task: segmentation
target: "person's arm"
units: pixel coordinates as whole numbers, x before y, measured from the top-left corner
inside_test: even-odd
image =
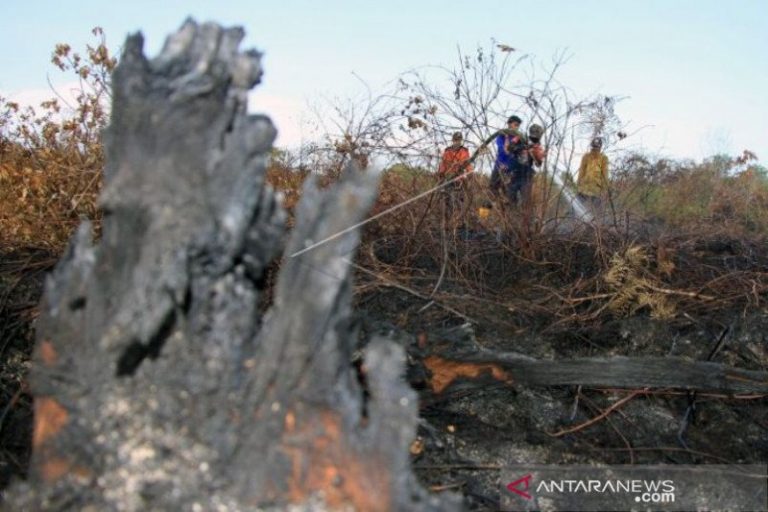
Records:
[[[460,154],[459,160],[463,165],[461,169],[463,173],[468,173],[474,171],[472,163],[470,159],[470,155],[469,151],[466,147],[462,147]]]
[[[443,152],[438,170],[438,176],[443,177],[447,173],[450,163],[448,159],[448,154],[447,150]]]
[[[534,160],[537,166],[541,166],[543,162],[546,155],[546,152],[541,144],[535,144],[531,149],[531,153]]]
[[[502,154],[507,154],[506,145],[506,137],[504,134],[500,133],[496,136],[496,140],[497,150],[500,156]]]
[[[510,137],[510,141],[508,149],[508,153],[511,155],[516,155],[525,150],[529,150],[529,142],[526,136],[519,132],[514,132],[514,136]]]
[[[602,155],[601,164],[601,177],[603,185],[607,190],[609,181],[608,180],[609,168],[608,170],[609,165],[609,161],[607,155]]]

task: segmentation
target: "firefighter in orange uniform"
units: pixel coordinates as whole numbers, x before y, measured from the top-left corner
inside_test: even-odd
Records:
[[[459,132],[455,132],[452,137],[452,144],[444,150],[438,171],[438,175],[441,180],[446,181],[455,180],[445,186],[443,189],[446,195],[446,202],[448,207],[451,211],[457,206],[463,204],[468,190],[467,175],[473,171],[473,167],[471,163],[469,150],[463,144],[463,135]]]

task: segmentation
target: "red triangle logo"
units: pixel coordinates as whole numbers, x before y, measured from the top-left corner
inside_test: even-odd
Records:
[[[531,494],[527,492],[530,486],[530,483],[533,475],[529,474],[517,480],[510,483],[506,486],[508,490],[528,500],[532,498]]]

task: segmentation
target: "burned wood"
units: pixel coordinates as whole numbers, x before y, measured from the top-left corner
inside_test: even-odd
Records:
[[[693,361],[679,358],[653,357],[642,357],[583,358],[567,360],[537,360],[514,354],[482,351],[471,354],[443,356],[432,354],[424,359],[424,365],[430,374],[429,384],[434,392],[440,393],[454,382],[464,379],[477,377],[530,386],[579,385],[589,387],[604,387],[633,389],[644,388],[672,388],[707,391],[718,391],[736,394],[747,393],[768,393],[768,372],[744,370],[706,361]]]
[[[246,94],[261,77],[260,54],[238,51],[243,31],[187,21],[166,43],[159,57],[149,60],[143,56],[141,34],[129,37],[115,73],[111,125],[107,130],[103,238],[93,245],[89,227],[83,225],[46,286],[30,383],[37,402],[31,479],[9,491],[8,506],[17,510],[249,510],[265,508],[388,510],[451,510],[459,506],[456,497],[430,495],[414,481],[407,449],[416,432],[417,398],[402,380],[404,352],[386,339],[375,339],[365,351],[361,372],[350,361],[356,337],[351,320],[351,264],[347,259],[360,242],[356,229],[283,263],[271,307],[263,317],[258,311],[265,268],[281,253],[285,213],[265,181],[264,170],[276,131],[267,117],[246,114]],[[321,192],[310,182],[304,193],[287,251],[291,255],[360,221],[375,197],[375,179],[352,169],[330,193]]]

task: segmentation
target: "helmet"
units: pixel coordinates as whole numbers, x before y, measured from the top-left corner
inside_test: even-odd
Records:
[[[454,141],[459,141],[463,140],[463,136],[461,132],[455,132],[454,134],[453,132],[452,139]]]
[[[603,144],[603,139],[600,137],[596,137],[592,139],[591,143],[591,147],[594,148],[601,148]]]
[[[529,137],[536,139],[537,139],[541,138],[544,132],[544,128],[537,124],[532,124],[531,126],[530,124],[528,131]]]

